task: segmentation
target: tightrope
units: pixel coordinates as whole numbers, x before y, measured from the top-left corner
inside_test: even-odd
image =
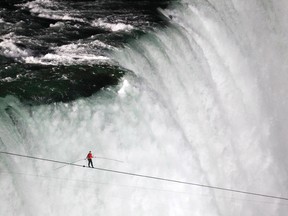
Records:
[[[145,175],[115,170],[96,167],[89,167],[82,165],[66,162],[55,160],[37,157],[19,154],[8,152],[0,151],[1,154],[3,154],[21,157],[27,158],[44,161],[55,163],[68,165],[85,168],[93,169],[102,171],[109,172],[126,175],[139,177],[144,178],[152,179],[156,180],[169,182],[181,184],[190,185],[200,187],[225,191],[250,195],[269,198],[284,200],[288,201],[288,198],[279,196],[269,195],[265,194],[246,191],[232,189],[221,187],[214,186],[183,181],[165,178],[147,175]]]

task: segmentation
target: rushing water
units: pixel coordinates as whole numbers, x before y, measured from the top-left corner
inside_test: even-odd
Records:
[[[91,36],[61,44],[53,43],[44,53],[28,52],[36,41],[43,43],[55,34],[52,29],[45,40],[36,37],[25,49],[5,34],[1,41],[3,64],[1,74],[7,74],[2,78],[0,89],[7,83],[0,102],[0,118],[1,151],[10,152],[85,165],[84,159],[89,149],[96,155],[93,166],[110,169],[225,188],[288,198],[287,119],[287,88],[288,26],[287,21],[288,4],[284,1],[222,1],[191,0],[171,3],[168,8],[159,3],[159,15],[144,13],[136,23],[123,22],[130,17],[125,12],[118,24],[101,19],[96,22],[91,13],[85,17],[69,13],[53,1],[36,1],[23,3],[18,7],[30,8],[32,13],[46,14],[43,8],[40,13],[39,5],[44,4],[44,8],[62,10],[62,20],[84,23],[79,32],[89,23],[89,27],[121,28],[129,32],[129,40],[120,42],[113,39],[99,42],[111,46],[104,51],[90,45],[100,40]],[[256,196],[118,174],[36,160],[5,155],[0,155],[1,215],[93,215],[191,215],[212,216],[287,215],[287,201]],[[99,66],[103,74],[115,79],[98,88],[85,90],[86,82],[94,86],[93,73]],[[67,96],[69,85],[57,89],[64,83],[56,81],[60,75],[71,81],[75,97],[56,97],[53,92]],[[27,87],[19,74],[37,73],[39,68],[53,84],[45,85],[43,74],[31,78]],[[49,97],[33,97],[34,93],[28,86],[43,82],[38,91],[48,88]],[[67,25],[66,21],[56,21],[51,27]],[[22,81],[12,84],[14,80],[9,73],[14,73]],[[87,7],[86,3],[82,2],[76,11]],[[134,36],[132,28],[138,28],[139,32]],[[89,77],[82,77],[85,72],[93,74]],[[42,46],[38,44],[34,50],[41,50]],[[53,18],[60,13],[49,13]],[[139,13],[134,4],[132,11]],[[103,57],[99,63],[98,52]],[[112,16],[120,12],[110,11]],[[76,2],[70,8],[76,7]]]

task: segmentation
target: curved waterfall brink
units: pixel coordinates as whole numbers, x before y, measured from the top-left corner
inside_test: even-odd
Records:
[[[173,3],[168,9],[158,9],[171,22],[167,26],[148,32],[142,37],[114,50],[108,57],[127,70],[117,85],[102,89],[91,96],[64,103],[56,103],[35,106],[24,104],[15,97],[9,96],[0,99],[0,151],[4,151],[76,164],[81,166],[69,166],[0,154],[0,188],[1,192],[0,215],[22,215],[27,216],[50,215],[124,215],[219,216],[256,216],[287,215],[287,201],[276,199],[171,182],[82,168],[88,162],[84,160],[89,150],[97,157],[92,160],[95,167],[198,184],[288,198],[288,135],[287,130],[288,114],[287,88],[288,78],[287,67],[288,47],[288,4],[284,1],[252,0],[248,2],[223,0],[215,2],[204,0],[186,1]]]

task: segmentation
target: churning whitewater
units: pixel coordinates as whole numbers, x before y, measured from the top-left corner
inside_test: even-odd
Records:
[[[0,150],[4,151],[85,165],[87,152],[91,150],[96,157],[93,161],[95,167],[152,176],[282,197],[288,197],[288,148],[287,117],[288,103],[287,99],[288,15],[288,3],[283,0],[276,1],[262,0],[243,1],[237,0],[230,1],[184,0],[159,11],[170,23],[165,27],[154,29],[109,53],[109,59],[127,72],[119,78],[119,83],[100,90],[88,97],[81,97],[69,102],[56,102],[48,104],[28,105],[14,95],[0,98],[0,136]],[[0,215],[46,216],[67,215],[73,216],[86,215],[117,215],[224,216],[287,215],[288,205],[287,201],[231,192],[123,175],[78,167],[58,164],[7,155],[0,155],[0,186],[1,192]]]

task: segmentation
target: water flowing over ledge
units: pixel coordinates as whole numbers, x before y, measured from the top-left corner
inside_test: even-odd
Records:
[[[171,23],[164,28],[149,33],[135,41],[131,41],[111,53],[110,57],[127,71],[119,80],[118,84],[102,90],[86,98],[81,98],[65,103],[52,103],[48,105],[28,106],[13,97],[0,98],[0,114],[1,151],[11,152],[70,162],[76,161],[79,166],[87,165],[84,159],[90,149],[96,156],[116,159],[125,162],[106,161],[95,158],[94,163],[97,167],[171,179],[196,182],[205,185],[213,185],[264,194],[272,194],[279,197],[287,197],[288,166],[287,99],[287,62],[288,6],[286,1],[213,1],[199,0],[176,3],[161,12]],[[118,176],[112,173],[93,172],[68,166],[61,168],[50,163],[38,162],[7,156],[0,156],[1,181],[0,188],[3,193],[0,211],[1,215],[82,215],[94,213],[98,215],[167,215],[171,216],[204,215],[223,216],[240,215],[287,216],[287,202],[234,193],[174,184],[129,176]],[[13,200],[13,209],[9,200]]]

